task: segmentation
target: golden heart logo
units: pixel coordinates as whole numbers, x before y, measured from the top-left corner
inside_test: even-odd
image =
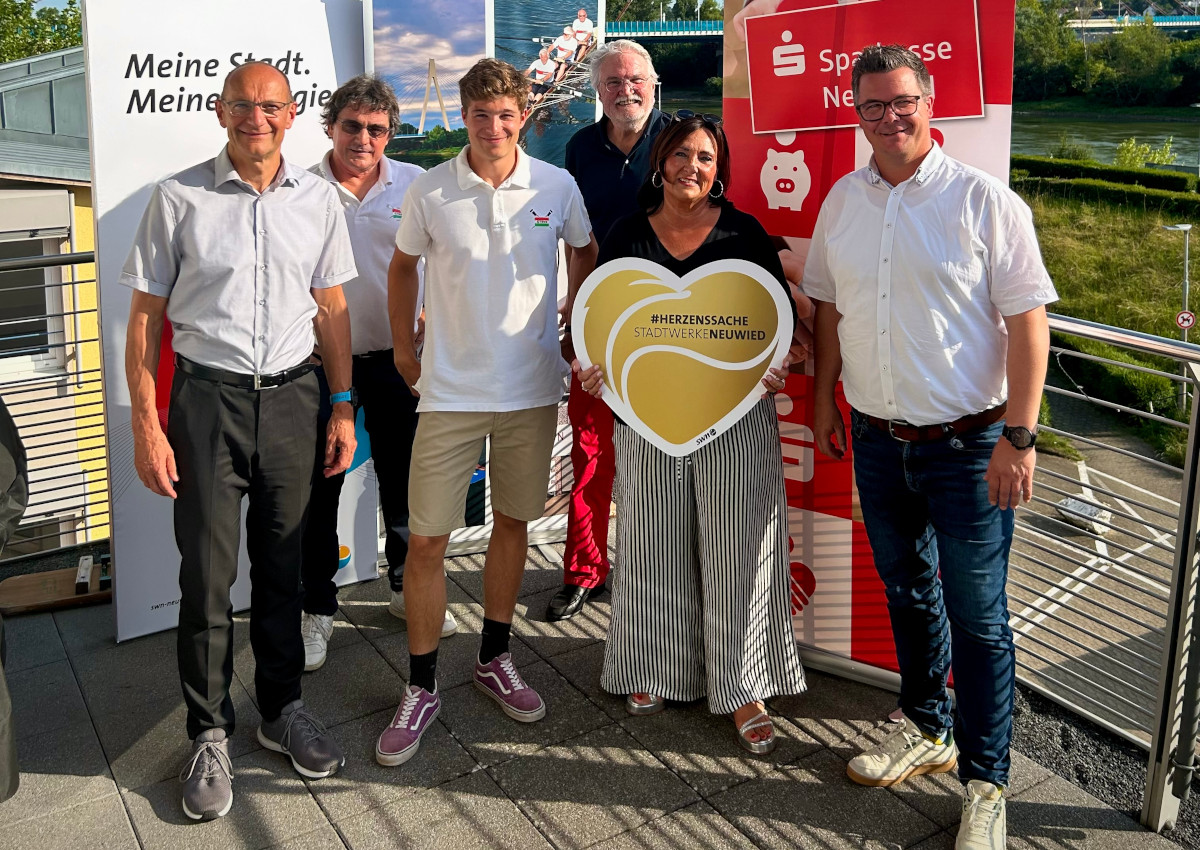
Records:
[[[686,455],[731,427],[757,402],[763,390],[759,383],[771,365],[779,366],[788,350],[791,334],[791,310],[781,284],[760,266],[740,260],[722,260],[703,266],[680,278],[660,265],[633,257],[608,262],[588,276],[575,300],[571,319],[576,355],[585,369],[596,363],[604,368],[604,399],[618,416],[656,447],[675,457]]]

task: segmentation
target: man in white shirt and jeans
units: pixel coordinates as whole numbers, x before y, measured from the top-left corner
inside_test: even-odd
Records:
[[[465,495],[486,438],[490,438],[489,464],[494,526],[484,567],[484,616],[481,642],[473,683],[518,722],[533,722],[545,716],[545,704],[515,669],[508,650],[509,632],[527,553],[527,523],[544,514],[552,448],[567,367],[561,356],[557,330],[557,268],[560,239],[573,247],[567,273],[574,292],[593,267],[598,250],[580,192],[568,172],[527,156],[516,144],[528,115],[529,80],[505,62],[486,58],[475,64],[459,83],[469,143],[457,157],[417,177],[406,197],[389,276],[389,306],[397,368],[419,398],[420,415],[410,476],[410,539],[405,584],[410,662],[409,684],[394,718],[377,741],[376,761],[392,767],[410,759],[441,705],[435,677],[439,629],[446,606],[444,556],[451,531],[463,524]],[[426,339],[421,361],[414,355],[411,319],[418,290],[417,261],[425,255]]]
[[[335,90],[321,116],[333,147],[311,170],[333,186],[345,216],[359,276],[344,285],[351,326],[353,382],[364,415],[386,531],[385,553],[392,596],[388,611],[404,619],[403,576],[408,536],[408,473],[417,421],[416,400],[395,368],[387,306],[387,275],[406,190],[423,168],[384,157],[385,148],[399,127],[399,108],[391,86],[377,78],[361,74]],[[303,545],[304,600],[302,618],[306,672],[323,666],[338,606],[335,577],[339,568],[338,508],[345,475],[323,472],[323,446],[319,448]],[[329,390],[323,367],[316,369],[323,395],[318,427],[321,433],[330,415]],[[448,611],[442,627],[442,636],[453,634],[458,626]],[[419,290],[413,322],[417,324],[422,301]]]
[[[815,435],[819,450],[840,459],[847,447],[844,423],[833,396],[839,373],[851,411],[854,464],[864,522],[887,598],[901,676],[902,723],[887,739],[849,762],[849,777],[862,785],[888,786],[916,774],[958,770],[967,790],[956,850],[1005,847],[1004,793],[1009,777],[1015,661],[1005,589],[1015,507],[1031,498],[1038,413],[1048,357],[1049,337],[1045,306],[1058,298],[1041,260],[1029,208],[1000,182],[945,155],[929,134],[934,101],[929,73],[917,55],[898,45],[865,47],[853,70],[853,90],[861,127],[874,152],[869,165],[842,178],[827,196],[818,217],[804,275],[804,291],[815,303]],[[956,704],[946,690],[952,654]]]

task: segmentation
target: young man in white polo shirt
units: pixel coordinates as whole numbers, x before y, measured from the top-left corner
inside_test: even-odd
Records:
[[[466,490],[487,436],[490,440],[493,529],[484,569],[484,621],[474,683],[516,721],[533,722],[545,716],[544,702],[514,668],[508,649],[509,630],[527,556],[527,523],[543,514],[559,402],[568,368],[561,357],[557,332],[557,266],[560,238],[573,247],[567,275],[575,290],[593,267],[598,249],[578,187],[567,172],[527,156],[516,143],[528,115],[529,82],[514,66],[484,58],[459,81],[469,145],[455,158],[419,176],[407,192],[389,275],[389,303],[396,367],[419,398],[420,415],[410,476],[410,536],[405,582],[410,658],[409,684],[394,718],[378,739],[376,760],[391,767],[409,760],[441,706],[435,678],[438,637],[445,610],[444,555],[451,531],[462,525]],[[412,342],[412,317],[418,291],[417,262],[425,255],[426,335],[422,361],[417,359]]]

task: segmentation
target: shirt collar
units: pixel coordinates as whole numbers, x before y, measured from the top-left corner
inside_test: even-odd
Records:
[[[670,122],[670,116],[654,107],[643,129],[642,133],[631,149],[628,156],[632,156],[644,143],[649,144],[645,141],[658,130],[659,126]],[[602,148],[616,153],[623,157],[627,156],[610,140],[607,131],[610,120],[606,115],[602,115],[601,120],[594,125],[599,131],[599,138]]]
[[[946,158],[944,153],[936,141],[934,141],[930,151],[924,158],[914,175],[909,179],[920,187],[931,179]],[[868,179],[872,185],[883,184],[892,188],[880,173],[873,153],[868,162]]]
[[[219,187],[225,183],[233,181],[248,185],[244,179],[239,175],[228,154],[227,145],[222,147],[214,162],[214,188]],[[303,170],[287,161],[281,154],[281,166],[272,181],[267,187],[267,191],[281,186],[292,187],[297,185],[298,176]]]
[[[453,162],[453,166],[460,190],[467,190],[479,184],[491,186],[471,169],[468,158],[469,144],[462,149]],[[516,150],[517,161],[513,172],[501,185],[502,187],[531,188],[531,169],[529,156],[518,146]]]

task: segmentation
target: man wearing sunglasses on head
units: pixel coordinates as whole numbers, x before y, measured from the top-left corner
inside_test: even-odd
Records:
[[[1047,365],[1049,337],[1045,305],[1058,297],[1041,259],[1030,210],[1005,184],[946,155],[930,136],[933,100],[931,75],[916,54],[898,45],[865,47],[853,68],[852,85],[861,130],[873,151],[870,164],[840,179],[822,202],[805,268],[803,290],[816,303],[814,415],[815,444],[824,454],[840,459],[847,448],[845,424],[833,398],[839,373],[850,408],[854,468],[862,512],[877,571],[884,584],[901,678],[901,721],[886,739],[850,761],[847,774],[860,785],[889,786],[914,775],[955,769],[966,788],[956,850],[994,850],[1005,846],[1005,790],[1008,786],[1016,658],[1005,589],[1016,506],[1031,499],[1038,412]],[[946,687],[952,662],[955,694],[953,703]]]
[[[408,548],[408,473],[417,421],[416,400],[395,367],[387,304],[387,276],[405,193],[423,168],[384,157],[386,147],[399,127],[399,108],[391,85],[376,77],[361,74],[334,91],[321,116],[333,147],[311,171],[326,179],[336,191],[349,230],[358,276],[344,286],[352,331],[353,382],[368,433],[386,531],[385,553],[392,595],[388,611],[404,620],[403,574]],[[306,671],[316,670],[324,664],[338,606],[335,578],[339,567],[338,505],[345,474],[324,476],[322,455],[318,452],[310,510],[304,537],[304,601],[302,619]],[[422,344],[422,289],[413,318],[416,345]],[[328,389],[322,368],[317,370],[323,389],[322,420],[329,415]],[[448,610],[441,628],[443,637],[455,633],[458,624]]]

